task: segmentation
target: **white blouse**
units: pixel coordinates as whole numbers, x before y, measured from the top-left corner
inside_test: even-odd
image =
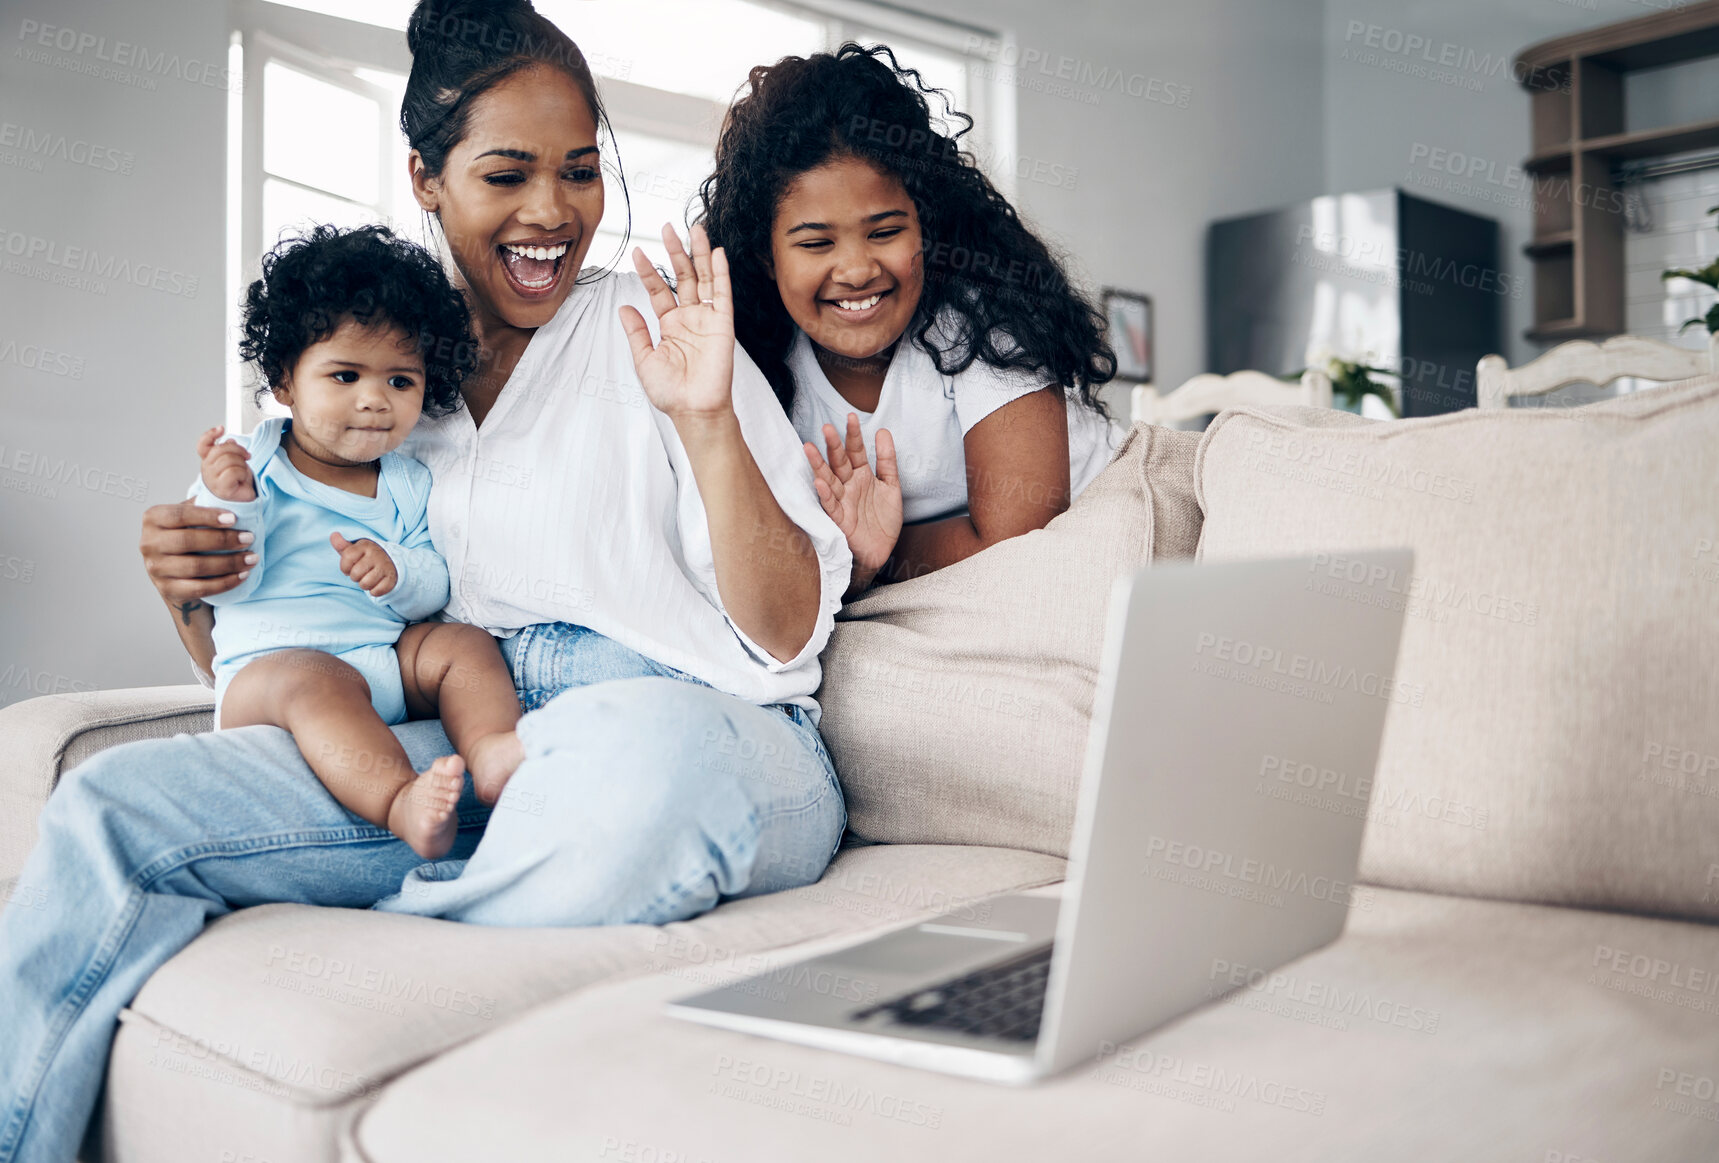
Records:
[[[794,703],[818,717],[819,659],[851,575],[851,554],[840,530],[821,508],[799,440],[762,374],[736,344],[732,399],[743,436],[774,497],[815,551],[821,576],[820,612],[811,638],[793,659],[781,663],[730,620],[718,591],[706,513],[684,448],[670,418],[650,404],[636,374],[617,308],[626,303],[638,308],[656,339],[659,328],[646,291],[634,273],[614,273],[574,289],[550,322],[536,331],[480,429],[468,410],[421,422],[400,450],[424,462],[435,477],[429,503],[430,535],[450,566],[451,598],[444,615],[506,638],[533,623],[565,621],[587,627],[651,658],[755,704]],[[802,549],[760,531],[758,552],[790,552]]]
[[[954,377],[941,374],[930,356],[907,336],[898,343],[883,384],[876,410],[867,414],[849,404],[827,379],[804,332],[797,331],[786,361],[797,382],[790,416],[799,437],[825,452],[822,424],[829,423],[845,438],[848,412],[857,413],[870,462],[876,467],[876,430],[887,427],[894,442],[903,497],[904,521],[911,523],[956,514],[969,508],[964,439],[970,429],[995,410],[1028,393],[1047,387],[1046,377],[1016,369],[1000,369],[978,360]],[[1074,394],[1066,392],[1070,466],[1070,501],[1107,466],[1118,444],[1118,432]],[[946,332],[934,330],[930,337],[937,343]]]

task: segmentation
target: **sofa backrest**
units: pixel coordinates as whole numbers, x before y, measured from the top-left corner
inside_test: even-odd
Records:
[[[1344,552],[1404,544],[1416,551],[1415,575],[1398,596],[1407,614],[1398,665],[1399,693],[1388,712],[1361,863],[1361,878],[1387,886],[1555,904],[1643,911],[1719,920],[1719,377],[1708,377],[1576,409],[1473,411],[1381,424],[1296,412],[1231,411],[1214,421],[1198,452],[1197,485],[1204,516],[1199,556],[1207,561],[1295,554],[1327,554],[1309,584],[1342,593]]]
[[[1416,572],[1401,596],[1407,612],[1397,678],[1411,697],[1390,706],[1362,853],[1362,879],[1392,887],[1719,920],[1719,376],[1574,409],[1477,411],[1382,423],[1327,409],[1237,409],[1224,412],[1201,437],[1138,425],[1112,466],[1052,525],[918,580],[882,588],[844,610],[824,659],[823,730],[848,794],[852,830],[872,842],[987,843],[1066,855],[1111,581],[1146,561],[1197,553],[1206,560],[1325,554],[1310,584],[1341,588],[1343,552],[1407,544],[1417,551]],[[1307,810],[1353,812],[1353,803],[1311,804]]]

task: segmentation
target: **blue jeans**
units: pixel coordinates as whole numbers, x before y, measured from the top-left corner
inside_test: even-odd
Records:
[[[245,906],[274,902],[388,910],[496,925],[559,926],[666,922],[696,916],[725,898],[777,891],[815,881],[838,845],[846,815],[833,767],[809,717],[796,707],[758,707],[692,680],[579,626],[534,626],[504,646],[529,713],[519,723],[526,756],[494,810],[479,803],[467,783],[451,858],[427,867],[402,841],[342,808],[308,769],[286,731],[263,726],[133,743],[104,751],[65,775],[42,814],[39,842],[0,921],[0,1163],[62,1163],[73,1158],[95,1103],[119,1013],[155,970],[198,935],[208,921]],[[422,721],[394,727],[416,770],[451,750],[438,722]]]

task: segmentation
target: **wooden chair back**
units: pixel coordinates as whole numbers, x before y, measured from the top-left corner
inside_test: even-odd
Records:
[[[1660,381],[1674,381],[1705,375],[1719,369],[1719,336],[1711,336],[1708,350],[1681,348],[1662,341],[1622,334],[1598,344],[1584,340],[1565,342],[1518,368],[1510,369],[1504,357],[1494,354],[1483,357],[1478,363],[1476,383],[1479,409],[1508,408],[1510,399],[1537,397],[1574,383],[1589,383],[1602,387],[1624,376]]]
[[[1332,386],[1329,378],[1322,370],[1308,369],[1298,382],[1285,381],[1259,371],[1245,370],[1226,375],[1204,374],[1195,376],[1168,394],[1159,394],[1151,384],[1134,387],[1132,397],[1132,418],[1136,422],[1166,425],[1215,413],[1232,406],[1302,405],[1329,408],[1332,403]]]

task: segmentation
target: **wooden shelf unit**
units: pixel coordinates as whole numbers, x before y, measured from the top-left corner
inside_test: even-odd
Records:
[[[1524,50],[1516,59],[1516,74],[1531,94],[1532,152],[1523,167],[1533,178],[1534,238],[1522,248],[1534,265],[1534,325],[1525,335],[1542,342],[1609,336],[1624,331],[1623,197],[1611,181],[1614,162],[1719,146],[1719,119],[1625,133],[1624,76],[1629,72],[1719,55],[1719,0],[1704,1],[1547,41]]]

